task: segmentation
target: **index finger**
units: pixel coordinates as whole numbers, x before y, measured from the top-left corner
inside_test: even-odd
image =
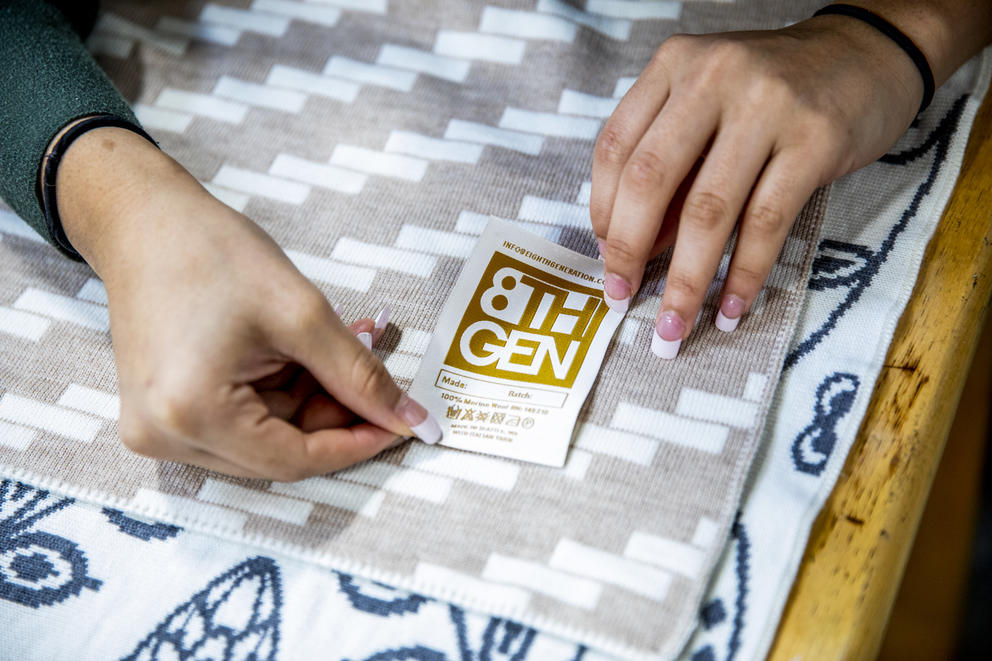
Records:
[[[667,210],[677,190],[696,162],[714,131],[716,124],[716,111],[713,104],[695,103],[690,99],[682,100],[673,97],[662,109],[637,146],[623,170],[610,221],[605,248],[604,298],[611,308],[622,313],[627,311],[631,296],[639,289],[645,267],[659,234]]]

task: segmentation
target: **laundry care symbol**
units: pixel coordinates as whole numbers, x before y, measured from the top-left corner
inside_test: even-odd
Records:
[[[852,408],[860,383],[858,377],[849,373],[835,372],[822,381],[816,390],[813,421],[797,436],[792,445],[792,457],[796,469],[802,472],[817,476],[822,473],[837,441],[836,425]]]
[[[213,579],[205,587],[179,606],[150,633],[124,661],[132,661],[213,659],[229,661],[274,661],[277,656],[280,634],[280,620],[282,605],[282,591],[279,569],[275,561],[268,557],[258,556],[246,560]]]
[[[19,482],[5,480],[0,483],[0,598],[35,608],[55,604],[80,593],[85,588],[98,591],[103,582],[87,575],[87,557],[77,544],[63,537],[33,529],[38,522],[74,502],[71,498],[57,497],[47,492]]]

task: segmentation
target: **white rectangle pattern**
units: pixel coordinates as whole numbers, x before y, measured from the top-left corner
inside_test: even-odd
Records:
[[[46,431],[82,442],[89,442],[93,441],[104,422],[88,415],[7,392],[0,397],[0,418],[9,422]]]
[[[216,479],[206,478],[197,495],[197,500],[235,508],[244,511],[265,516],[298,525],[305,524],[313,507],[312,503],[244,487]]]
[[[658,602],[663,602],[667,595],[672,578],[669,573],[634,560],[582,544],[570,539],[564,538],[559,541],[550,558],[549,565],[553,568],[614,585]]]
[[[399,154],[386,153],[351,145],[337,145],[333,151],[330,162],[336,165],[367,173],[398,178],[410,181],[420,181],[426,172],[429,162],[423,159]]]
[[[676,408],[676,412],[680,415],[741,428],[749,428],[754,426],[758,411],[757,403],[686,387],[681,390]]]
[[[212,183],[246,193],[296,205],[300,204],[305,201],[310,191],[310,187],[301,183],[247,170],[229,165],[223,165],[214,178]]]
[[[504,110],[499,124],[500,128],[560,137],[566,137],[590,140],[595,139],[599,132],[600,126],[600,120],[581,117],[565,116],[553,113],[538,112],[509,107]]]
[[[342,237],[336,244],[330,257],[339,261],[386,269],[401,272],[420,277],[428,277],[433,271],[437,261],[436,257],[401,249],[363,242],[347,237]]]
[[[549,568],[537,562],[511,557],[494,552],[488,558],[482,573],[483,579],[499,583],[505,583],[531,589],[573,606],[587,610],[595,609],[602,590],[601,583]]]
[[[419,470],[467,481],[505,491],[511,491],[516,482],[520,469],[517,464],[489,457],[418,443],[413,443],[408,449],[402,461],[403,465]]]

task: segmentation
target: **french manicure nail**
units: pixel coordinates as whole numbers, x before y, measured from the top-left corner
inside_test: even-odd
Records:
[[[606,241],[602,239],[597,237],[597,241],[599,256],[598,256],[600,260],[605,260],[604,258],[606,250]]]
[[[612,273],[606,273],[604,277],[604,300],[611,309],[621,314],[625,314],[629,308],[631,293],[631,288],[628,282],[620,276]]]
[[[371,333],[367,332],[360,332],[356,337],[367,349],[371,349],[372,345],[372,337]]]
[[[675,311],[664,311],[658,319],[654,333],[652,337],[651,350],[657,356],[664,359],[672,359],[677,356],[685,329],[685,324]]]
[[[720,330],[728,333],[734,331],[737,327],[744,310],[744,301],[738,296],[732,294],[723,297],[720,308],[717,313],[715,321],[715,326]]]
[[[333,307],[333,309],[336,315],[340,318],[342,315],[343,309],[343,305],[341,304],[337,304],[339,305]]]
[[[432,445],[440,441],[442,433],[439,424],[428,412],[424,407],[404,393],[397,407],[397,412],[410,428],[414,436],[426,443]]]
[[[388,323],[391,313],[391,306],[387,304],[384,306],[375,319],[374,325],[374,329],[379,331],[384,330]]]

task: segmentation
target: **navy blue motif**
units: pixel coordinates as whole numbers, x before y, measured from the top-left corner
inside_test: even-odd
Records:
[[[57,535],[32,529],[38,522],[71,504],[73,499],[53,496],[49,492],[18,482],[5,480],[0,483],[0,582],[0,598],[35,608],[51,605],[79,595],[84,588],[96,591],[101,587],[102,581],[89,576],[86,556],[76,543]]]
[[[526,658],[537,632],[531,628],[526,628],[515,622],[495,617],[491,617],[483,633],[481,644],[477,656],[473,651],[468,638],[468,631],[463,610],[450,604],[450,616],[456,630],[461,661],[492,661],[494,652],[498,653],[509,661],[522,661]]]
[[[136,661],[209,659],[219,661],[276,661],[280,636],[280,620],[282,605],[282,592],[279,568],[275,561],[268,557],[258,556],[244,561],[212,580],[199,592],[179,606],[148,635],[124,661]]]
[[[739,512],[731,530],[734,547],[734,568],[736,583],[736,591],[733,607],[734,613],[730,625],[730,631],[727,640],[725,661],[733,661],[740,650],[747,606],[747,599],[749,592],[751,544]],[[718,626],[727,621],[726,607],[721,599],[713,599],[700,612],[700,619],[704,628],[708,630]],[[690,655],[691,661],[715,661],[718,657],[714,644],[705,644]]]
[[[353,577],[342,573],[337,573],[339,586],[353,607],[366,613],[387,617],[393,615],[402,615],[410,613],[416,613],[428,599],[422,596],[396,589],[378,582],[369,582],[377,592],[381,592],[389,598],[367,593],[356,582]]]
[[[722,599],[716,598],[709,602],[701,609],[700,616],[703,625],[705,629],[709,629],[726,620],[726,612]]]
[[[446,661],[446,657],[444,653],[418,645],[417,646],[401,648],[379,652],[367,658],[365,661]]]
[[[824,469],[837,442],[836,426],[852,408],[860,383],[857,376],[849,373],[835,372],[824,379],[816,389],[813,421],[792,441],[791,452],[794,466],[798,471],[816,476],[820,475]]]
[[[910,204],[890,230],[877,250],[858,245],[829,240],[822,241],[818,249],[809,286],[814,290],[848,287],[845,297],[829,314],[825,322],[789,352],[784,363],[784,369],[789,369],[810,352],[835,328],[838,322],[860,298],[892,251],[898,238],[916,215],[923,200],[930,192],[944,162],[951,140],[955,133],[968,95],[961,95],[934,129],[920,145],[906,151],[883,156],[878,162],[900,166],[912,162],[932,150],[934,155],[928,174],[916,190]]]
[[[183,529],[178,526],[164,523],[147,523],[126,515],[120,510],[105,507],[101,510],[110,523],[118,527],[121,532],[144,541],[149,541],[153,538],[163,540],[176,536]]]

